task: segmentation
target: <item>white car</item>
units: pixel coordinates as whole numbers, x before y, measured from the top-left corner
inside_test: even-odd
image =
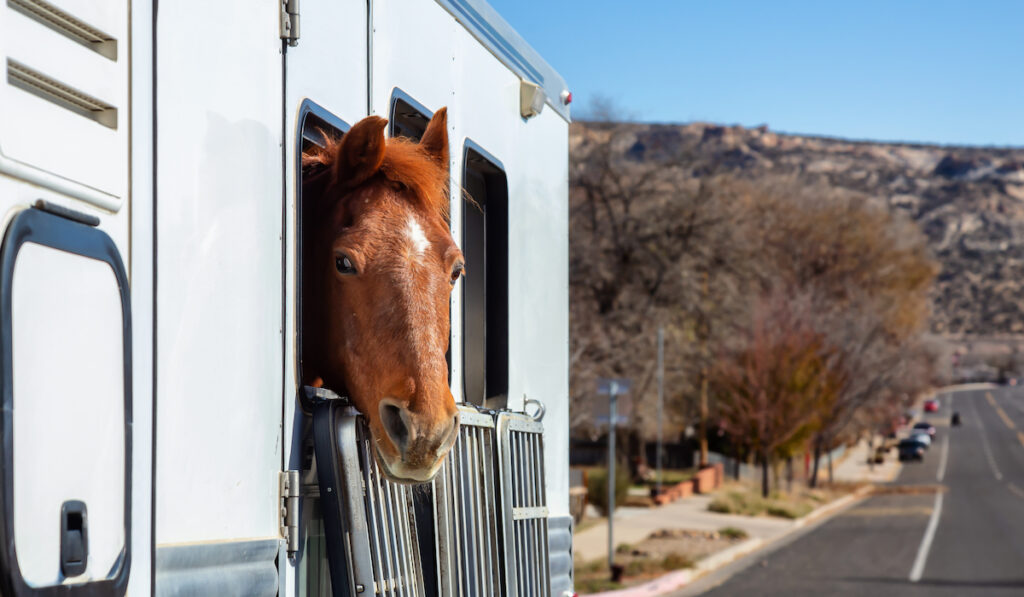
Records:
[[[922,430],[913,432],[909,437],[923,444],[927,447],[930,447],[932,440],[931,436],[927,432]]]

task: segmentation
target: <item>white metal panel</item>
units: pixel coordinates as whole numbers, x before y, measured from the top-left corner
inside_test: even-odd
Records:
[[[68,14],[116,38],[119,45],[116,61],[101,55],[36,20],[16,11],[6,1],[0,8],[0,68],[8,69],[11,60],[33,69],[64,86],[118,108],[116,128],[110,128],[12,85],[8,76],[0,86],[0,104],[5,108],[0,114],[0,170],[49,188],[59,190],[110,211],[116,211],[122,205],[127,186],[128,154],[128,7],[126,1],[109,0],[91,3],[61,2]]]
[[[372,112],[384,117],[388,117],[393,90],[397,87],[432,111],[451,103],[455,91],[453,86],[455,70],[459,67],[454,49],[454,37],[457,31],[464,31],[450,14],[434,2],[419,0],[395,0],[373,3]]]
[[[509,355],[509,385],[510,407],[522,409],[521,399],[526,397],[542,401],[546,407],[544,422],[545,464],[549,510],[553,516],[568,514],[569,389],[568,220],[568,125],[557,113],[545,109],[540,115],[521,125],[515,141],[519,151],[506,163],[510,198],[509,221]]]
[[[28,242],[20,250],[15,266],[12,287],[14,514],[15,540],[21,572],[27,583],[35,587],[60,583],[60,516],[62,503],[73,498],[87,503],[89,560],[86,574],[93,578],[105,579],[124,545],[124,452],[125,448],[122,307],[117,279],[106,263]]]
[[[452,228],[459,243],[465,204],[459,199],[465,139],[469,138],[501,162],[506,172],[509,194],[509,408],[522,410],[524,397],[541,400],[547,409],[544,421],[545,465],[547,480],[547,500],[552,516],[568,513],[568,122],[549,107],[535,118],[524,120],[519,114],[519,78],[437,3],[409,0],[374,4],[373,75],[373,112],[386,116],[392,91],[396,86],[432,110],[447,104],[453,180]],[[452,387],[454,396],[462,396],[462,346],[461,287],[453,291],[452,346]]]
[[[189,3],[162,3],[157,18],[158,73],[157,268],[157,391],[156,544],[276,536],[278,532],[277,475],[281,465],[282,384],[282,150],[281,128],[282,68],[278,4],[237,1],[206,3],[199,12]]]
[[[568,123],[555,110],[545,109],[539,116],[525,121],[519,114],[519,78],[462,29],[455,38],[460,63],[449,118],[453,132],[453,160],[461,177],[464,141],[469,138],[501,162],[507,175],[509,198],[509,409],[522,410],[524,397],[542,401],[546,408],[544,423],[545,463],[549,507],[553,515],[568,513]],[[457,201],[452,204],[453,229],[460,231],[465,203]],[[453,340],[453,348],[461,352],[461,342]],[[453,362],[461,365],[462,359],[453,352]]]

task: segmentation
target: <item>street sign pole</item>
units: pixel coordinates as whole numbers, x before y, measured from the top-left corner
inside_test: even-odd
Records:
[[[607,469],[608,497],[607,503],[608,525],[608,566],[614,577],[614,520],[615,500],[616,428],[619,420],[617,403],[619,395],[628,395],[632,384],[631,380],[627,378],[620,378],[612,379],[598,378],[598,395],[609,395],[609,411],[608,422],[609,426],[608,445],[608,465]],[[600,422],[603,417],[597,418]],[[625,407],[629,407],[628,401]]]
[[[659,326],[657,334],[657,372],[658,392],[657,415],[657,437],[656,460],[656,491],[657,495],[661,495],[662,485],[663,431],[664,387],[664,328]]]
[[[617,401],[618,384],[612,380],[610,385],[609,398],[609,411],[610,415],[608,449],[608,472],[607,476],[608,488],[608,561],[609,571],[613,571],[614,559],[614,540],[613,521],[615,505],[615,452]]]

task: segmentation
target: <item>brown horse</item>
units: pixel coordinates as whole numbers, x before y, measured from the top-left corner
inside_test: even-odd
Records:
[[[386,120],[372,115],[358,123],[338,140],[328,140],[326,147],[303,155],[303,199],[308,239],[304,244],[303,382],[347,393],[355,405],[368,419],[378,464],[390,479],[407,484],[432,480],[455,440],[459,424],[455,402],[449,388],[446,358],[450,329],[449,302],[452,288],[464,270],[464,257],[452,238],[447,218],[449,168],[446,111],[443,107],[433,116],[419,144],[404,138],[385,139]]]

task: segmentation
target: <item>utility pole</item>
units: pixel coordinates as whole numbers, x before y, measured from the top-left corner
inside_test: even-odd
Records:
[[[709,293],[709,273],[705,270],[702,276],[702,285],[703,305],[701,311],[701,324],[700,335],[702,359],[700,397],[699,446],[700,453],[699,468],[708,467],[708,450],[707,431],[708,409],[708,369],[709,353],[708,344],[710,332],[710,321],[707,313]]]
[[[609,400],[609,429],[608,452],[608,473],[607,477],[608,489],[608,562],[609,571],[613,571],[614,561],[614,539],[613,522],[615,506],[615,454],[616,432],[617,398],[618,384],[613,380],[610,385]]]
[[[657,437],[656,460],[656,494],[660,496],[662,488],[663,425],[664,403],[664,329],[660,325],[657,332],[657,371],[658,393],[657,416]]]

